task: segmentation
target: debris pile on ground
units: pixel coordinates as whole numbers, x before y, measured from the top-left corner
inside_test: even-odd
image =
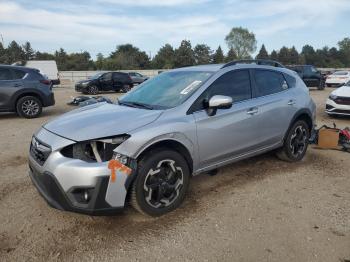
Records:
[[[69,104],[67,105],[79,106],[81,107],[97,103],[103,102],[110,103],[114,103],[109,98],[102,96],[79,96],[75,97],[72,97],[72,100],[66,104]]]

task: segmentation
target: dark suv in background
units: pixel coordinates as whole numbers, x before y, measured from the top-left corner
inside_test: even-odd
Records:
[[[293,66],[288,66],[286,67],[298,73],[301,78],[304,82],[307,87],[317,87],[318,90],[323,90],[325,87],[325,78],[318,69],[311,65],[291,65]]]
[[[51,81],[49,80],[39,73],[39,70],[20,66],[0,65],[0,112],[16,112],[21,116],[27,118],[34,118],[40,115],[43,107],[51,106],[55,104],[54,95]]]
[[[75,87],[75,91],[93,95],[97,94],[101,91],[111,91],[122,92],[124,93],[129,91],[133,86],[133,82],[131,78],[127,73],[117,72],[102,72],[97,74],[86,80],[83,80],[76,83]]]
[[[149,79],[149,77],[143,75],[137,72],[130,72],[128,73],[132,80],[134,84],[140,84]]]

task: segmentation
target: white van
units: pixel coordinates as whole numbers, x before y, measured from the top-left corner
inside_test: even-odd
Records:
[[[29,60],[31,61],[26,61],[25,66],[28,67],[35,68],[41,71],[40,72],[40,73],[47,77],[50,81],[51,80],[53,85],[59,85],[60,83],[59,75],[57,66],[56,61],[52,60]]]

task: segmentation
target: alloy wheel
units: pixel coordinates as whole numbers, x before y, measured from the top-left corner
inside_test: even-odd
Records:
[[[40,109],[40,107],[38,103],[34,100],[29,99],[25,101],[24,101],[21,106],[23,113],[29,116],[33,116],[37,115]]]
[[[291,154],[295,157],[297,157],[304,153],[305,150],[307,146],[308,135],[306,134],[308,133],[305,127],[301,125],[295,128],[290,140],[290,144]]]
[[[168,159],[167,160],[163,160],[158,163],[156,169],[150,169],[146,176],[143,187],[145,199],[147,203],[151,206],[155,208],[159,208],[166,207],[172,204],[178,197],[183,186],[184,182],[184,176],[182,168],[176,165],[175,161]]]

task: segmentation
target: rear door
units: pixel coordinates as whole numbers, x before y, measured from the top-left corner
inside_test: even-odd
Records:
[[[108,72],[110,73],[106,73],[101,76],[99,80],[100,84],[100,86],[101,90],[106,91],[112,90],[113,88],[112,72]]]
[[[283,73],[274,70],[262,69],[253,69],[253,83],[254,99],[258,112],[256,115],[256,126],[254,127],[256,134],[257,144],[263,148],[272,146],[282,141],[291,121],[297,110],[296,103],[296,91],[294,87],[288,85],[288,84]]]
[[[124,78],[123,74],[116,72],[114,72],[113,75],[113,90],[117,91],[121,89],[123,86],[123,76]]]
[[[16,93],[19,89],[23,88],[23,83],[22,78],[23,78],[25,74],[26,73],[20,70],[13,70],[9,68],[0,68],[0,108],[1,110],[14,108],[15,105],[11,104],[11,99],[14,93]]]

